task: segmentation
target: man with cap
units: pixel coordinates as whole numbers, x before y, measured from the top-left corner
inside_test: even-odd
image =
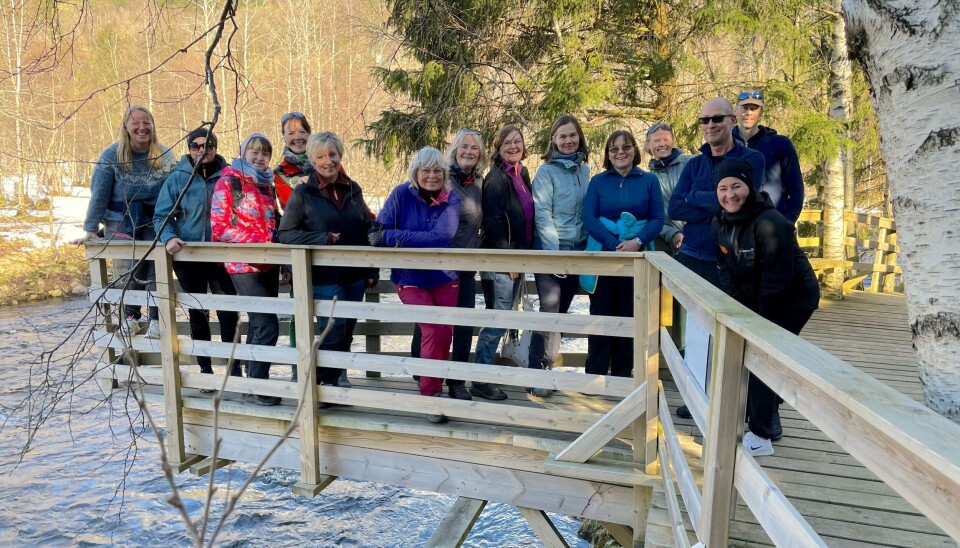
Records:
[[[217,152],[217,137],[206,128],[200,127],[189,133],[186,140],[189,152],[182,157],[161,188],[154,214],[154,227],[167,253],[173,255],[180,252],[188,242],[211,242],[211,199],[214,187],[227,163]],[[235,295],[236,291],[222,263],[174,262],[173,267],[182,288],[185,292],[222,294]],[[191,336],[194,340],[211,340],[208,311],[192,308],[188,311]],[[217,311],[223,342],[233,342],[238,320],[238,312]],[[198,355],[197,360],[203,373],[212,373],[211,358]],[[240,376],[239,362],[234,366],[233,375]],[[154,337],[147,333],[148,338],[159,338],[159,333]]]
[[[763,185],[760,190],[767,192],[778,211],[795,224],[802,210],[804,199],[804,189],[798,156],[792,142],[788,137],[777,134],[776,130],[759,124],[759,120],[764,111],[764,94],[760,91],[745,91],[739,94],[736,106],[737,125],[733,130],[734,139],[761,153],[764,157],[766,169]]]
[[[712,221],[712,232],[717,242],[718,268],[721,289],[742,304],[776,325],[798,335],[819,304],[819,286],[813,270],[797,242],[794,224],[778,212],[767,194],[755,192],[753,166],[740,160],[728,159],[719,164],[714,177],[720,209]],[[773,455],[772,442],[782,435],[777,407],[779,396],[751,373],[748,386],[747,417],[749,431],[743,437],[744,448],[754,456]]]

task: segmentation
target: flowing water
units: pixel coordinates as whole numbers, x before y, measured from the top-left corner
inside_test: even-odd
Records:
[[[107,400],[96,383],[89,380],[97,357],[84,339],[85,328],[71,334],[78,322],[89,328],[87,301],[57,301],[0,309],[0,502],[0,546],[186,546],[191,543],[181,514],[165,502],[171,491],[160,469],[157,435],[139,419],[136,403],[119,395]],[[455,501],[453,497],[386,485],[339,479],[313,499],[294,495],[289,488],[299,479],[299,471],[273,468],[262,470],[224,525],[217,542],[224,546],[422,546]],[[535,546],[541,544],[516,508],[491,502],[485,509],[464,545],[483,547]],[[253,466],[234,464],[213,474],[217,494],[210,514],[218,520],[224,508],[224,494],[239,488],[250,476]],[[209,479],[184,473],[174,477],[192,519],[201,517]],[[566,516],[550,515],[570,546],[586,547],[590,544],[575,537],[579,521]],[[44,382],[62,385],[60,400],[31,398],[32,407],[25,406],[26,396]],[[27,433],[40,415],[44,419],[26,453]],[[68,370],[69,356],[79,351],[77,365]],[[162,421],[162,409],[153,405],[153,414]],[[38,360],[43,352],[52,352],[50,361]]]

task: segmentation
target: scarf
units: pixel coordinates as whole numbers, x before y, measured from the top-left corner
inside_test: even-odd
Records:
[[[568,154],[561,153],[558,151],[554,151],[552,154],[552,160],[567,160],[578,164],[582,162],[584,156],[582,152],[578,151],[574,153]]]
[[[316,170],[307,157],[306,153],[294,153],[286,146],[283,151],[283,159],[287,161],[290,164],[294,166],[302,173],[309,176]]]
[[[664,169],[669,166],[671,162],[677,158],[683,152],[678,148],[674,148],[669,156],[663,159],[654,159],[650,160],[649,167],[652,169]]]
[[[514,166],[500,157],[501,169],[506,173],[513,184],[515,192],[517,196],[524,214],[524,247],[529,248],[532,242],[533,236],[534,215],[535,207],[533,198],[530,190],[526,185],[521,176],[522,163],[519,163]]]
[[[473,170],[469,173],[465,172],[455,161],[450,168],[452,176],[463,186],[468,186],[474,182],[475,176],[475,170]]]
[[[255,184],[260,187],[265,188],[269,187],[274,182],[274,174],[273,170],[269,168],[262,170],[257,168],[242,158],[236,158],[232,161],[231,166],[245,176],[251,176]]]

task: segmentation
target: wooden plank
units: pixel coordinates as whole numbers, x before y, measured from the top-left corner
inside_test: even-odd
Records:
[[[291,490],[294,494],[311,498],[315,497],[338,478],[336,476],[324,475],[319,475],[319,479],[314,483],[309,483],[299,482],[291,486]]]
[[[623,525],[600,521],[600,522],[621,546],[627,547],[633,545],[633,534],[628,528]]]
[[[554,454],[550,454],[544,462],[544,470],[552,473],[594,481],[635,487],[650,488],[656,481],[656,476],[652,476],[645,473],[635,463],[625,462],[601,461],[593,459],[585,463],[580,463],[558,460]]]
[[[777,486],[763,471],[754,459],[741,447],[737,447],[735,483],[737,490],[764,529],[777,546],[817,547],[826,548],[826,544],[787,499]]]
[[[880,250],[884,252],[899,252],[899,248],[894,244],[889,244],[882,240],[881,241],[864,239],[850,237],[846,237],[843,242],[847,245],[851,245],[867,249]],[[881,229],[881,234],[885,232],[885,229]]]
[[[161,334],[159,342],[162,364],[162,372],[164,395],[165,427],[168,434],[166,438],[168,458],[175,467],[188,458],[183,446],[183,433],[180,368],[179,363],[179,340],[176,334],[176,309],[177,303],[173,288],[172,259],[162,248],[160,253],[154,253],[157,288],[160,297],[156,304],[158,309]]]
[[[894,220],[876,215],[859,213],[851,211],[844,211],[844,220],[865,224],[871,226],[893,230],[896,230],[896,226]]]
[[[708,409],[708,398],[681,356],[674,342],[665,329],[661,328],[661,351],[684,402],[701,432],[706,431],[706,420]]]
[[[646,383],[644,382],[585,431],[579,437],[556,456],[556,460],[577,463],[584,463],[623,430],[647,411],[646,400],[647,396]],[[644,434],[642,427],[639,435]],[[634,440],[638,435],[635,430]]]
[[[658,465],[657,448],[658,424],[658,382],[660,355],[659,343],[660,325],[660,273],[645,260],[637,260],[635,264],[634,292],[635,296],[634,315],[637,321],[634,352],[635,360],[633,378],[639,389],[641,377],[646,388],[645,405],[645,420],[636,422],[634,430],[633,440],[645,440],[643,448],[643,460],[647,474],[654,474]],[[643,534],[638,534],[637,539],[642,540]]]
[[[303,487],[308,491],[316,491],[314,495],[322,489],[321,484],[323,480],[319,471],[319,457],[317,441],[318,411],[317,391],[313,389],[317,382],[314,358],[315,321],[313,313],[313,300],[304,297],[313,295],[311,259],[309,250],[297,249],[292,252],[291,268],[293,276],[293,292],[300,297],[294,300],[294,313],[296,321],[297,357],[297,390],[303,409],[299,416],[299,431],[301,439],[301,484],[314,487]]]
[[[217,458],[215,463],[213,459],[208,457],[209,458],[204,458],[195,464],[189,466],[189,470],[192,475],[198,476],[202,476],[221,468],[225,467],[233,463],[235,461],[229,459]]]
[[[741,399],[743,376],[744,338],[722,325],[717,330],[717,343],[710,382],[710,403],[704,447],[704,462],[709,464],[704,471],[703,512],[700,518],[700,537],[706,546],[726,546],[729,536],[729,522],[735,499],[734,483],[735,451],[738,440],[738,430],[742,425]]]
[[[667,458],[669,463],[661,466],[661,470],[672,464],[678,486],[693,527],[699,536],[701,531],[702,497],[679,441],[661,386],[659,411],[660,421],[663,433],[662,437],[666,446],[666,453],[661,453],[661,458]]]
[[[689,548],[690,545],[681,511],[677,499],[676,491],[674,488],[674,482],[669,459],[664,462],[660,469],[662,473],[663,484],[667,509],[670,517],[670,526],[673,536],[675,548]],[[666,456],[668,453],[661,437],[660,446],[660,454]]]
[[[108,284],[108,276],[106,259],[92,258],[89,265],[91,278],[90,292],[101,290]],[[102,321],[105,330],[112,333],[116,328],[110,304],[98,303],[98,310],[97,321]],[[98,376],[98,382],[104,394],[108,394],[114,389],[118,387],[116,379],[100,376]],[[118,355],[114,348],[106,348],[106,360],[111,363],[116,363],[118,360]]]
[[[439,548],[452,547],[459,548],[465,540],[488,501],[462,497],[458,497],[452,508],[443,519],[426,544],[424,548]]]
[[[803,209],[798,219],[798,222],[811,222],[822,221],[822,210]]]
[[[569,546],[545,512],[539,510],[518,506],[518,509],[531,526],[537,536],[543,543],[546,548],[569,548]]]

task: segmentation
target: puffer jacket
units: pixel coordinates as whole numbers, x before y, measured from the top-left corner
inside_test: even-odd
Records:
[[[204,179],[199,173],[191,180],[194,168],[192,156],[184,155],[161,188],[153,218],[154,227],[160,235],[160,242],[165,245],[170,239],[177,237],[185,241],[204,242],[211,241],[211,232],[210,213],[214,188],[221,175],[222,170],[226,167],[226,160],[218,154],[213,163],[211,174]],[[185,187],[187,190],[175,214],[162,231],[158,230],[171,211],[178,197]]]
[[[240,243],[269,243],[277,241],[276,235],[280,217],[273,185],[263,187],[256,185],[252,176],[246,176],[231,166],[223,168],[221,177],[216,183],[212,199],[211,218],[212,240],[217,242]],[[277,265],[267,265],[240,263],[225,263],[227,273],[238,274],[271,271]],[[240,193],[234,193],[234,181],[240,181]]]
[[[575,162],[564,159],[555,159],[547,162],[538,169],[533,181],[532,190],[535,207],[535,230],[534,247],[538,249],[551,250],[559,250],[561,243],[577,247],[585,240],[587,235],[583,223],[583,201],[590,183],[590,170],[586,162]]]

